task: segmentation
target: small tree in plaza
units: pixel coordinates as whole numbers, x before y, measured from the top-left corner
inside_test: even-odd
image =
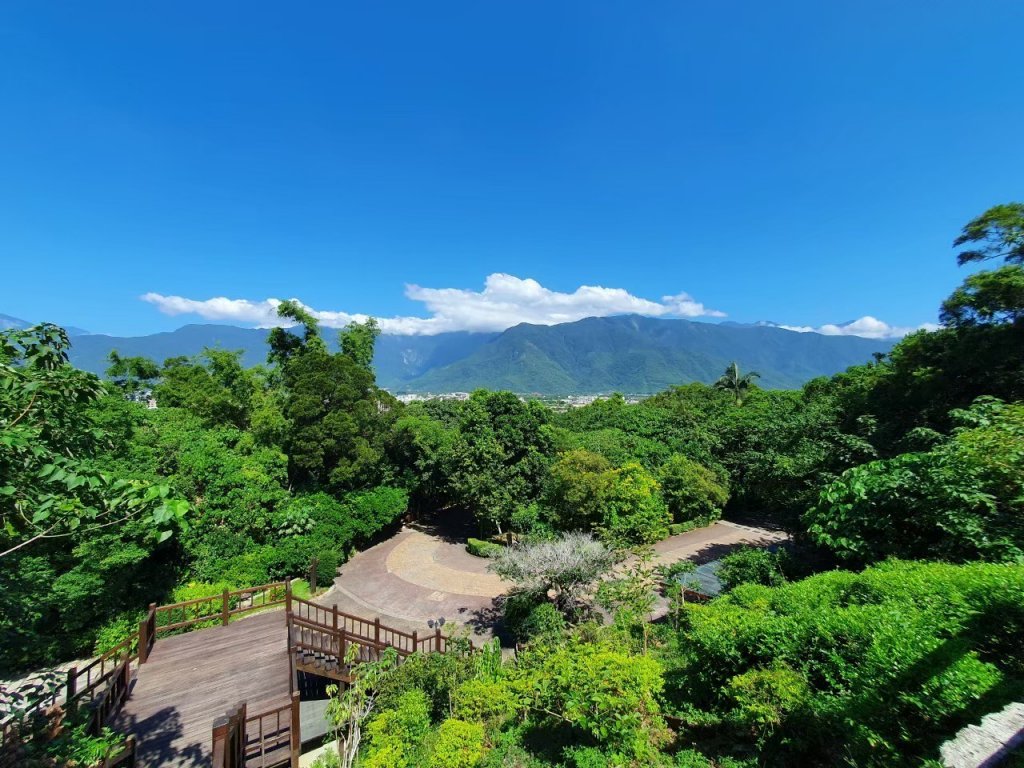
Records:
[[[489,566],[490,570],[502,577],[517,584],[522,590],[546,594],[553,593],[553,599],[560,610],[567,615],[574,613],[584,589],[609,571],[615,563],[615,556],[606,546],[586,533],[566,533],[558,539],[525,544],[507,549],[500,553]]]

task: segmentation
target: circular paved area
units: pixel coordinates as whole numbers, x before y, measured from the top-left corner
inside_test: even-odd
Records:
[[[332,589],[317,601],[327,605],[337,605],[340,610],[367,618],[378,617],[385,623],[407,631],[427,631],[427,620],[443,617],[449,622],[468,626],[480,638],[491,637],[498,614],[497,599],[511,586],[487,570],[488,560],[466,553],[464,540],[442,536],[427,529],[406,527],[393,537],[356,555],[341,568]],[[702,562],[720,557],[735,547],[747,544],[766,546],[786,538],[784,534],[722,521],[711,526],[671,537],[655,545],[655,562],[665,564],[689,558]]]

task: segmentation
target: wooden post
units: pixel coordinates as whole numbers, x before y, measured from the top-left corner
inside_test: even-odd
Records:
[[[418,633],[415,629],[412,633],[412,651],[415,652],[418,650]]]
[[[150,658],[150,618],[153,614],[153,606],[151,603],[150,611],[143,621],[138,623],[138,663],[141,665],[145,664],[147,659]]]
[[[440,625],[436,625],[435,632],[435,646],[434,651],[438,653],[442,652],[442,634]]]
[[[298,691],[292,694],[291,707],[291,720],[290,739],[291,753],[290,768],[298,768],[302,742],[301,737],[300,698]]]
[[[339,614],[338,609],[336,604],[332,606],[332,615],[333,629],[336,634],[338,630],[339,620]]]
[[[379,617],[375,617],[374,622],[374,639],[375,643],[379,646],[380,642],[380,621]]]
[[[315,594],[317,586],[318,557],[314,556],[311,561],[309,577],[309,586],[311,595]]]
[[[70,709],[73,705],[74,698],[77,692],[77,667],[72,667],[68,670],[67,677],[67,691],[65,703],[67,708]]]
[[[228,759],[227,750],[227,741],[229,726],[229,718],[225,714],[215,719],[213,723],[212,734],[212,766],[215,768],[226,768]]]
[[[290,578],[285,580],[285,592],[286,612],[290,614],[292,610],[292,592],[291,587]]]
[[[222,614],[222,625],[226,627],[229,623],[230,615],[229,591],[226,587],[223,591]]]

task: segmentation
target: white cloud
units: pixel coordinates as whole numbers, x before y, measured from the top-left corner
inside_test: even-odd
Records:
[[[378,318],[382,331],[391,334],[430,335],[450,331],[500,331],[522,322],[549,325],[591,317],[634,313],[654,317],[725,317],[723,312],[707,308],[685,293],[664,296],[660,302],[634,296],[624,289],[595,286],[581,286],[571,293],[550,290],[532,279],[523,279],[502,273],[488,275],[482,291],[452,288],[426,288],[415,285],[406,285],[405,296],[423,304],[430,316]],[[202,300],[148,293],[141,297],[168,315],[195,314],[207,319],[270,327],[282,324],[275,313],[280,300],[272,298],[257,302],[221,297]],[[340,328],[353,321],[364,321],[367,315],[317,309],[306,307],[324,326]]]
[[[940,326],[930,323],[925,323],[916,327],[900,326],[894,326],[871,316],[864,316],[859,319],[840,324],[826,324],[818,327],[781,325],[776,326],[784,329],[803,333],[812,332],[831,336],[842,335],[857,336],[874,339],[888,339],[901,338],[912,332],[919,330],[935,330]]]

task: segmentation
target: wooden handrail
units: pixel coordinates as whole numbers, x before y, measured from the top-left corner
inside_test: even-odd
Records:
[[[299,694],[294,692],[288,704],[248,716],[245,702],[214,721],[212,732],[212,768],[243,768],[250,761],[264,768],[298,768],[299,756],[301,749],[301,731]]]

